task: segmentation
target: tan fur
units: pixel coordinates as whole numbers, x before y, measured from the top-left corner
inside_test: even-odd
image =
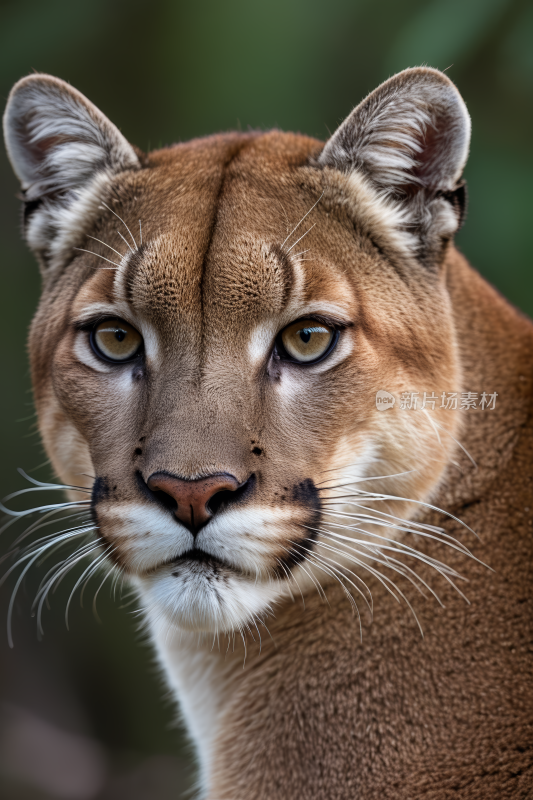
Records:
[[[449,199],[466,158],[468,132],[461,134],[450,180],[431,163],[412,192],[397,189],[423,146],[404,137],[430,137],[426,110],[403,132],[401,170],[396,167],[394,188],[386,192],[389,128],[377,175],[362,168],[373,139],[353,155],[354,169],[342,171],[347,148],[281,132],[218,135],[151,153],[129,169],[109,161],[104,202],[80,228],[82,250],[49,272],[43,247],[44,291],[30,334],[32,373],[42,436],[57,473],[64,482],[92,486],[86,475],[97,475],[92,500],[101,538],[140,593],[157,653],[179,698],[200,758],[202,796],[214,800],[480,798],[527,798],[533,790],[531,576],[533,524],[532,325],[495,293],[455,250],[451,237],[458,223]],[[409,564],[445,600],[446,609],[400,582],[425,632],[424,639],[406,605],[395,603],[366,556],[354,567],[347,538],[332,546],[324,527],[346,536],[347,485],[391,496],[372,507],[405,520],[442,527],[479,558],[399,529],[379,528],[381,536],[414,546],[425,561]],[[156,505],[143,484],[159,470],[190,480],[225,471],[242,483],[255,476],[251,498],[215,516],[197,537],[221,565],[208,577],[199,564],[179,578],[165,564],[188,549],[172,514]],[[274,337],[289,323],[314,313],[342,325],[338,344],[327,359],[307,369],[272,357]],[[143,334],[146,354],[141,364],[118,366],[97,360],[81,326],[96,315],[122,317]],[[481,411],[375,409],[377,392],[498,392],[496,409]],[[417,105],[400,108],[405,119],[427,105],[427,87],[436,86],[440,111],[459,127],[465,111],[448,79],[432,70],[412,70],[392,79],[395,93],[422,91]],[[437,558],[467,578],[468,606],[428,564]],[[343,138],[366,121],[367,107],[362,104],[339,130]],[[362,578],[373,594],[372,626],[359,593]],[[479,543],[460,523],[419,503],[425,502],[452,514],[479,533]],[[375,526],[363,524],[357,536],[372,545]],[[380,107],[387,99],[387,83],[369,98]],[[348,592],[360,603],[362,639]],[[289,561],[304,547],[311,552],[301,564]]]

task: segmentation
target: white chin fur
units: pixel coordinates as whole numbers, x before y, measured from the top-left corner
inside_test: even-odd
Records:
[[[168,624],[185,630],[218,633],[236,631],[254,624],[254,619],[262,619],[271,613],[273,604],[284,595],[284,587],[279,581],[257,582],[249,577],[237,574],[219,565],[191,562],[173,565],[158,574],[135,579],[135,583],[150,611],[151,618],[159,617]]]

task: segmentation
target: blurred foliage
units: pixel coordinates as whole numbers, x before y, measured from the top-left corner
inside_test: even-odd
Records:
[[[177,0],[28,0],[0,2],[0,94],[4,100],[16,79],[34,70],[57,74],[84,92],[140,147],[147,149],[223,129],[280,127],[326,138],[359,100],[389,75],[408,66],[427,64],[445,70],[462,92],[473,119],[472,153],[466,172],[470,199],[469,216],[457,242],[473,264],[516,305],[533,314],[533,271],[530,267],[533,106],[533,6],[526,0],[380,0],[272,0],[269,4],[248,0],[181,2]],[[191,760],[151,654],[130,611],[107,595],[100,599],[101,626],[88,609],[75,609],[68,634],[63,619],[68,587],[61,588],[45,618],[46,637],[39,643],[29,607],[39,579],[30,577],[15,610],[15,650],[9,650],[4,635],[0,635],[0,746],[9,732],[7,708],[16,708],[98,745],[105,766],[101,789],[75,796],[105,798],[178,797],[189,783],[188,766]],[[3,457],[0,466],[2,495],[25,485],[14,469],[21,465],[43,480],[49,475],[34,426],[25,345],[26,330],[40,291],[37,269],[19,237],[18,187],[4,155],[0,161],[1,282],[3,361],[0,424]],[[75,797],[34,777],[15,774],[0,752],[0,795],[12,798]],[[0,618],[6,614],[13,580],[0,593]]]

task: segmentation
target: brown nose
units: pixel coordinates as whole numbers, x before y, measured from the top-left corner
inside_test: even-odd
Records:
[[[233,492],[240,487],[235,477],[227,473],[221,473],[197,480],[188,480],[179,478],[163,472],[153,473],[147,481],[148,488],[154,492],[162,492],[174,500],[178,507],[173,509],[176,517],[194,534],[212,518],[214,512],[209,506],[209,501],[213,499],[215,495],[221,492]]]

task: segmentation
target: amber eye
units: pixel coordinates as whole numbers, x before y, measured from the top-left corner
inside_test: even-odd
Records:
[[[108,361],[119,362],[125,362],[131,360],[138,352],[142,344],[142,337],[137,330],[127,323],[118,319],[111,319],[97,325],[91,332],[91,343],[96,354]]]
[[[302,363],[308,363],[315,362],[327,355],[334,345],[338,337],[338,331],[334,328],[316,320],[310,319],[303,319],[291,324],[281,332],[280,336],[282,347],[290,359]]]

